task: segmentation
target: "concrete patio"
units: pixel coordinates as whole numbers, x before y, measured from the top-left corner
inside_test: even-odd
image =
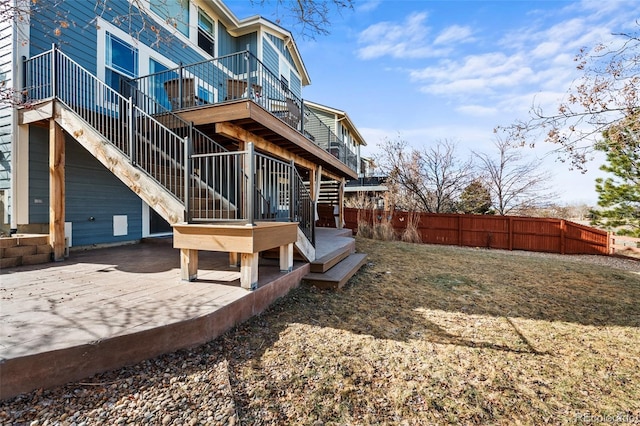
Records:
[[[228,253],[201,252],[197,282],[181,281],[179,252],[166,241],[84,251],[73,251],[64,262],[9,268],[0,271],[0,399],[5,399],[30,390],[55,386],[182,348],[198,345],[215,338],[237,324],[261,312],[275,300],[297,286],[309,271],[309,263],[295,262],[292,273],[280,272],[278,259],[260,259],[258,289],[253,291],[240,288],[240,269],[228,266]]]

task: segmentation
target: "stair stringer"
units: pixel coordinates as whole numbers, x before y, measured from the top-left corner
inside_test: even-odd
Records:
[[[295,246],[298,251],[307,262],[312,262],[316,260],[316,252],[315,248],[300,228],[298,226],[297,231],[297,239],[295,243]]]
[[[185,219],[185,207],[169,190],[130,162],[128,158],[109,141],[72,110],[65,106],[60,102],[55,102],[54,111],[54,118],[57,124],[73,137],[103,165],[126,185],[170,224],[183,223]]]

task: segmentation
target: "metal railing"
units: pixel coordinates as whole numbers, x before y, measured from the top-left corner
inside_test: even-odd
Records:
[[[354,170],[357,170],[357,159],[342,139],[294,94],[289,89],[285,84],[252,54],[248,50],[237,53],[177,67],[134,79],[132,84],[164,108],[174,110],[232,101],[243,98],[252,100],[319,146],[327,151]]]
[[[299,188],[301,181],[293,163],[286,163],[254,151],[250,142],[247,151],[230,152],[136,88],[129,85],[127,98],[95,77],[54,46],[51,50],[25,60],[23,98],[24,105],[55,98],[63,103],[114,146],[130,161],[162,185],[184,204],[186,220],[190,222],[235,221],[253,224],[258,220],[298,221],[305,234],[313,239],[313,203],[310,196]]]
[[[208,190],[198,193],[197,189],[192,192],[190,220],[196,222],[206,222],[214,220],[223,220],[243,222],[253,224],[257,221],[297,221],[300,228],[313,244],[315,228],[314,204],[293,163],[284,162],[254,151],[253,144],[249,143],[246,151],[234,151],[206,154],[194,154],[191,158],[191,167],[193,172],[204,185],[217,189],[214,197]]]
[[[180,201],[184,201],[188,190],[184,184],[184,160],[188,155],[188,138],[184,138],[165,127],[162,123],[135,106],[131,98],[126,98],[90,73],[54,46],[51,50],[24,61],[24,72],[25,86],[23,91],[24,101],[28,104],[44,99],[55,98],[63,103],[120,151],[124,156],[137,165],[166,188]]]
[[[310,242],[315,246],[315,228],[316,204],[300,175],[299,175],[292,163],[291,189],[295,202],[291,209],[292,219],[290,220],[298,222],[300,228]]]

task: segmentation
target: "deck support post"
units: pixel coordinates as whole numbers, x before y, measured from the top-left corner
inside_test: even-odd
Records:
[[[240,279],[241,287],[247,289],[253,290],[257,289],[258,285],[258,273],[259,253],[241,253]]]
[[[51,118],[49,125],[49,172],[50,190],[49,195],[50,199],[49,216],[49,236],[53,259],[55,261],[60,261],[64,260],[65,250],[65,138],[62,128]]]
[[[197,279],[198,261],[198,250],[192,249],[180,248],[181,274],[181,279],[184,281],[194,281]]]
[[[338,198],[339,213],[338,222],[336,225],[336,229],[343,229],[344,223],[344,191],[346,183],[344,178],[342,178],[339,185],[338,190],[339,191]]]
[[[279,247],[280,253],[279,259],[280,261],[280,272],[291,272],[293,269],[293,242]]]
[[[239,253],[235,252],[230,252],[229,255],[229,266],[231,267],[235,267],[239,266]]]

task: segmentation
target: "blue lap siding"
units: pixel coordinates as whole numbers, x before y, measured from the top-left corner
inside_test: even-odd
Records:
[[[126,186],[71,137],[66,135],[66,165],[65,169],[66,197],[66,222],[72,222],[72,246],[84,246],[96,244],[119,243],[138,240],[142,237],[142,200]],[[30,158],[29,217],[30,223],[49,223],[49,187],[48,164],[49,135],[46,128],[31,125],[30,134]],[[113,215],[127,215],[128,233],[123,236],[113,236]]]

